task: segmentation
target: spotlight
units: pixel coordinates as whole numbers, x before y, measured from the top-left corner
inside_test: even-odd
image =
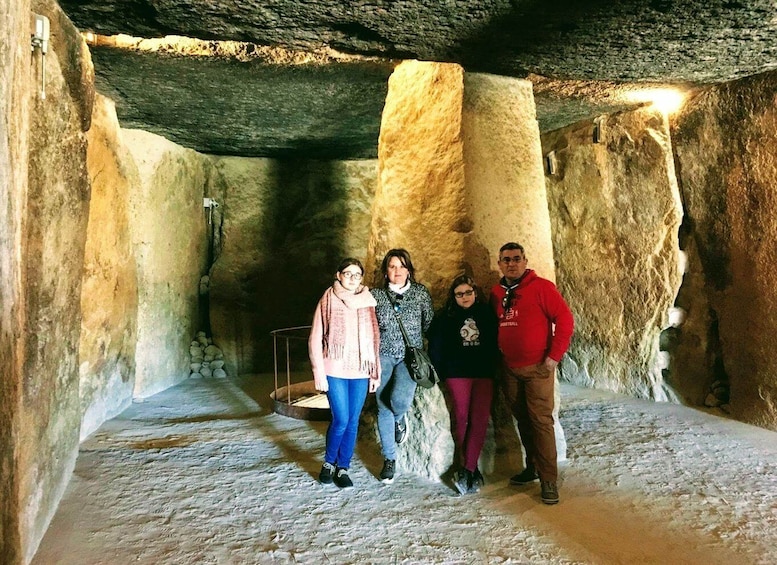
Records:
[[[653,89],[636,90],[625,94],[626,101],[636,103],[644,103],[651,104],[657,109],[666,115],[669,115],[679,110],[685,99],[685,95],[681,92],[672,88],[651,88]]]

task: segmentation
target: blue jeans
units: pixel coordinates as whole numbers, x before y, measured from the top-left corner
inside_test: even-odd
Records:
[[[349,379],[327,376],[328,385],[329,389],[327,393],[332,415],[332,419],[327,431],[326,440],[325,462],[347,469],[350,465],[354,450],[357,436],[360,416],[367,395],[369,378]]]
[[[412,403],[417,385],[411,378],[403,358],[380,355],[381,371],[381,383],[376,392],[376,397],[378,408],[378,428],[381,441],[382,451],[384,459],[396,460],[395,430],[395,423],[403,418],[408,411]]]

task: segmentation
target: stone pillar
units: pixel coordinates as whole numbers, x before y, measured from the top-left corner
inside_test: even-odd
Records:
[[[406,248],[410,253],[417,271],[416,278],[428,287],[437,305],[441,304],[450,281],[464,268],[463,240],[470,227],[465,215],[463,145],[461,134],[463,87],[463,70],[459,65],[406,61],[397,66],[389,81],[389,89],[382,117],[378,151],[379,162],[378,185],[374,199],[372,229],[366,269],[375,273],[374,286],[383,285],[379,270],[384,253],[392,248]]]
[[[489,287],[501,277],[497,264],[499,247],[509,241],[516,241],[525,247],[530,266],[542,277],[555,280],[552,240],[542,161],[541,147],[531,82],[492,75],[466,73],[464,83],[464,100],[462,124],[466,190],[466,211],[469,227],[465,240],[466,260],[479,284]]]
[[[493,75],[467,73],[464,77],[464,97],[462,127],[466,189],[465,194],[466,210],[470,231],[465,235],[464,254],[467,268],[486,291],[501,277],[497,262],[501,245],[512,240],[523,245],[531,268],[544,278],[555,281],[555,272],[551,231],[539,133],[531,82]],[[512,419],[498,393],[493,418],[500,436],[513,436]],[[560,396],[557,381],[554,414],[558,461],[566,460],[566,439],[559,420]],[[517,437],[497,437],[499,441],[517,443]],[[492,457],[489,443],[484,450],[484,456]]]

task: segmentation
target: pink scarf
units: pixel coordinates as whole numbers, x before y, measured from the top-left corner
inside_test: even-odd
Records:
[[[359,370],[374,379],[378,378],[377,352],[379,344],[379,330],[375,314],[376,301],[366,286],[359,286],[355,292],[349,292],[336,280],[331,288],[327,290],[322,298],[322,309],[324,344],[323,354],[325,358],[342,359],[346,367]],[[356,340],[351,332],[347,332],[346,327],[356,331]],[[356,317],[352,316],[355,309]]]

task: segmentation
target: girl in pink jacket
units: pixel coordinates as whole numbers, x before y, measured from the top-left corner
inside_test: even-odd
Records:
[[[325,460],[319,475],[320,482],[326,486],[333,483],[342,488],[353,487],[348,471],[355,446],[360,416],[368,391],[375,392],[380,384],[379,331],[375,313],[376,302],[368,288],[361,284],[364,270],[360,260],[346,257],[339,265],[333,285],[325,291],[316,308],[308,345],[316,390],[327,392],[332,418],[326,436]]]

